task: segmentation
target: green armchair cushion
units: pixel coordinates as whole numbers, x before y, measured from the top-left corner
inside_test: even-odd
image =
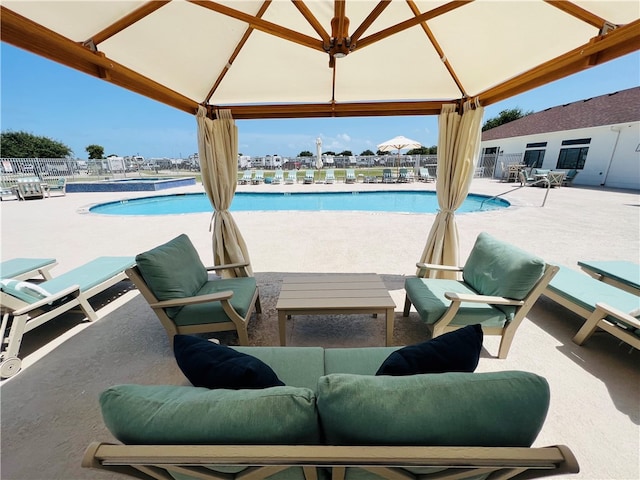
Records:
[[[315,394],[309,389],[292,387],[278,387],[256,390],[235,390],[219,389],[215,390],[188,386],[140,385],[118,385],[105,390],[100,397],[100,404],[105,424],[116,438],[126,444],[285,444],[316,444],[319,439]]]
[[[184,298],[194,296],[208,279],[207,271],[202,263],[196,250],[187,235],[182,234],[166,243],[136,256],[135,260],[142,276],[147,284],[158,300],[166,300],[178,298]],[[180,307],[167,309],[167,315],[172,318],[179,311]]]
[[[478,364],[483,342],[483,333],[481,325],[477,324],[467,326],[415,345],[410,345],[394,351],[381,365],[375,375],[408,375],[432,373],[459,372],[474,372]]]
[[[193,385],[197,387],[235,389],[260,389],[284,385],[269,365],[251,355],[237,351],[225,345],[217,344],[200,337],[189,335],[175,335],[173,342],[174,353],[178,366]]]
[[[317,403],[321,426],[326,442],[333,445],[411,445],[434,446],[503,446],[528,447],[533,443],[543,425],[549,407],[549,387],[545,379],[532,373],[516,371],[485,373],[449,373],[403,376],[363,376],[347,374],[333,374],[322,377],[318,382]]]
[[[462,281],[446,279],[435,279],[410,277],[405,280],[405,290],[419,314],[422,320],[428,324],[432,324],[439,320],[450,306],[451,302],[444,296],[447,291],[461,294],[479,294]],[[479,323],[487,327],[503,327],[506,321],[506,317],[504,312],[485,303],[471,303],[467,302],[462,304],[451,324],[456,325],[471,325]]]
[[[494,238],[483,231],[479,235],[463,269],[463,280],[480,294],[500,296],[520,300],[524,299],[544,273],[545,265],[544,260],[517,247]],[[511,307],[500,307],[508,314]]]
[[[239,278],[218,279],[207,281],[202,285],[200,289],[193,294],[194,296],[211,294],[229,290],[233,291],[234,294],[229,301],[238,314],[245,318],[251,306],[253,298],[257,288],[257,283],[255,277],[237,277]],[[229,320],[220,302],[208,302],[184,306],[176,311],[168,312],[173,309],[167,309],[167,313],[177,326],[181,326],[225,322]]]

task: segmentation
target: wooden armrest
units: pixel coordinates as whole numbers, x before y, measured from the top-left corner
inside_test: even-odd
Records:
[[[224,270],[238,268],[246,267],[250,264],[245,262],[244,263],[240,263],[228,264],[213,266],[206,267],[207,272],[208,271],[219,270]]]
[[[512,305],[516,306],[523,305],[525,301],[519,300],[509,299],[505,297],[495,296],[480,295],[456,293],[457,292],[446,292],[445,297],[451,301],[464,302],[484,303],[498,305]]]
[[[79,296],[79,285],[74,285],[29,305],[14,311],[13,314],[15,316],[24,314],[40,308],[52,303],[63,298],[67,296],[75,293]]]
[[[607,304],[598,302],[596,305],[596,309],[603,312],[603,316],[610,315],[615,317],[619,319],[630,326],[640,329],[640,320],[634,317],[629,314],[610,306]]]
[[[230,290],[220,292],[197,296],[173,299],[161,301],[150,304],[151,308],[164,308],[182,306],[218,301],[227,300],[233,296],[234,292]]]

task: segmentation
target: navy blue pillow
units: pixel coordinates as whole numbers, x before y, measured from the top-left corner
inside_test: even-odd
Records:
[[[227,346],[214,343],[199,337],[187,335],[175,335],[174,340],[174,354],[178,365],[189,381],[196,387],[204,387],[212,389],[259,389],[277,386],[284,386],[284,384],[267,364],[252,356],[237,351]]]
[[[463,328],[447,333],[425,342],[418,344],[404,347],[395,351],[388,356],[376,373],[376,375],[389,375],[396,376],[433,373],[458,372],[473,372],[477,367],[483,340],[483,333],[480,325],[470,325]]]

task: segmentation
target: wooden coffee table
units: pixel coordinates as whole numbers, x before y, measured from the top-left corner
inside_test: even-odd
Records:
[[[373,314],[384,313],[386,317],[386,346],[392,345],[395,304],[383,282],[377,274],[332,274],[330,275],[292,276],[284,278],[276,307],[278,314],[280,342],[282,346],[286,345],[286,319],[293,315],[352,314]]]

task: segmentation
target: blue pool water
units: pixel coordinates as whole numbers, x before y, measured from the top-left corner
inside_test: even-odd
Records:
[[[439,209],[435,192],[413,191],[392,192],[388,191],[371,192],[283,193],[260,193],[236,192],[230,211],[362,211],[412,213],[435,213]],[[182,194],[166,195],[125,200],[100,204],[92,207],[89,212],[100,214],[119,215],[158,215],[214,212],[206,193],[200,194]],[[500,199],[495,199],[482,195],[470,194],[456,213],[462,213],[500,209],[510,206],[510,202]]]

